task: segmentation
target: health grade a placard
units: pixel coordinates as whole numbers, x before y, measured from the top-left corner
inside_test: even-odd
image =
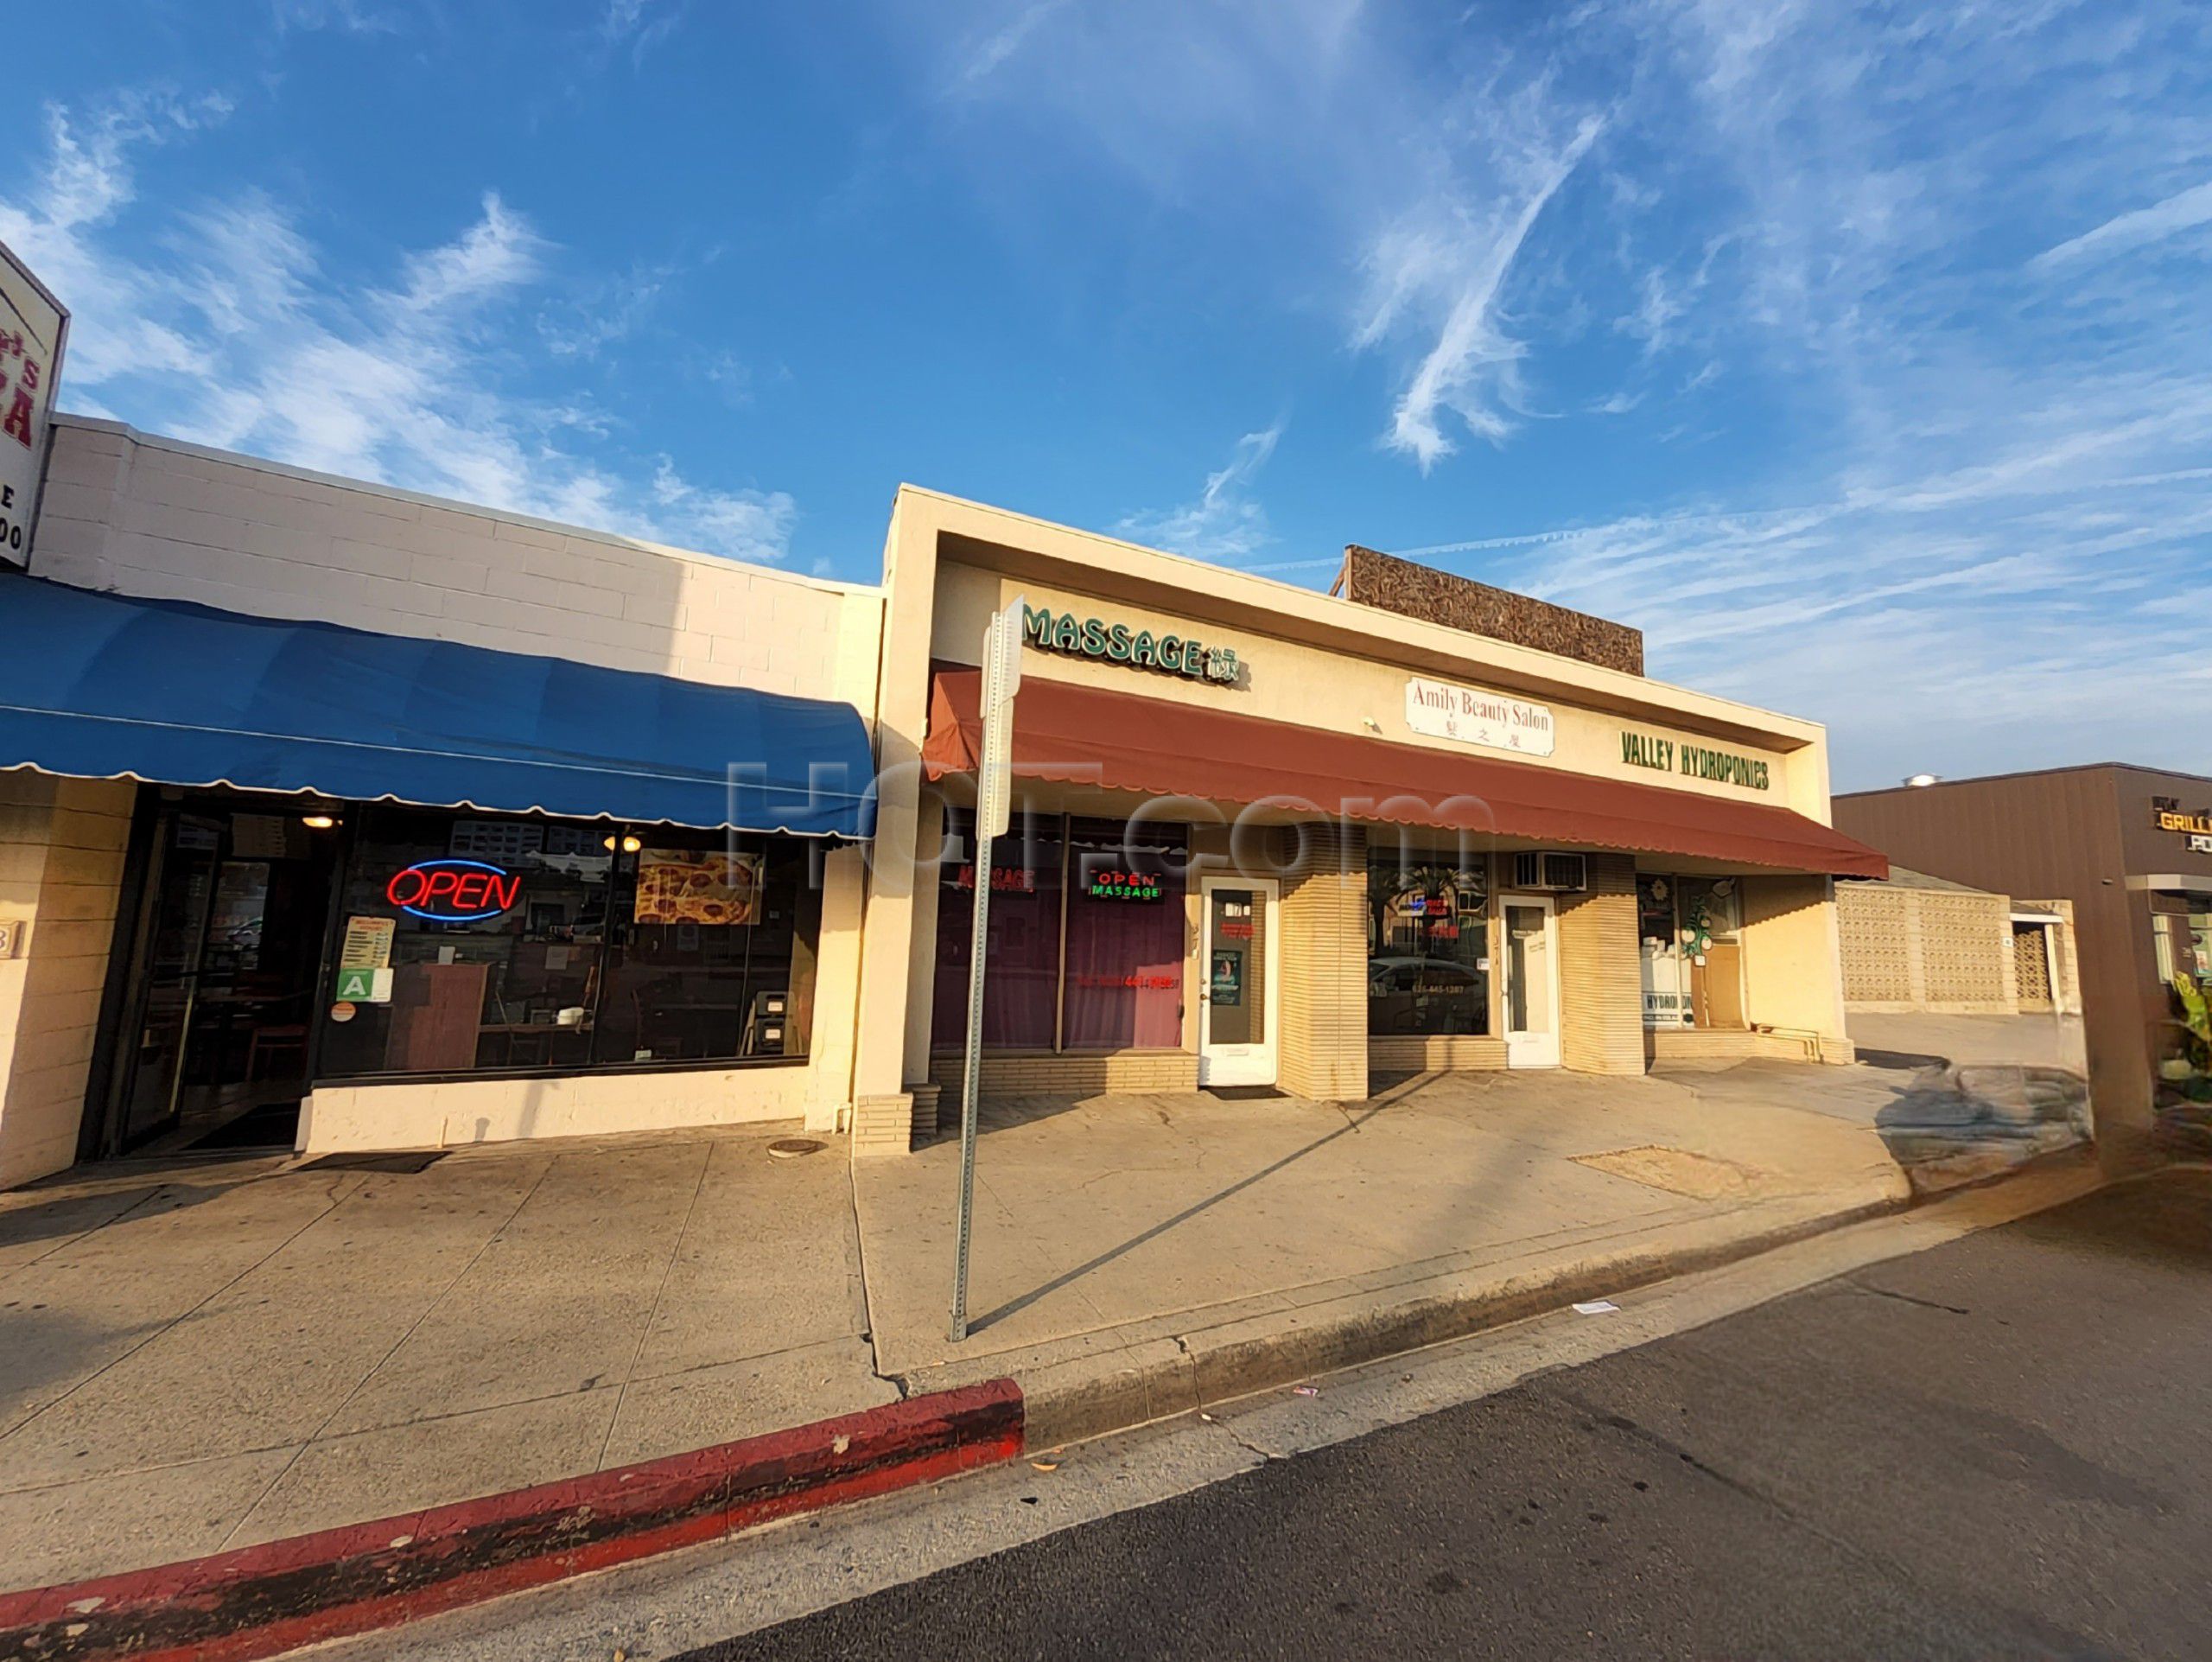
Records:
[[[337,972],[334,997],[335,1002],[359,1003],[385,1003],[391,1002],[393,975],[391,968],[341,968]]]

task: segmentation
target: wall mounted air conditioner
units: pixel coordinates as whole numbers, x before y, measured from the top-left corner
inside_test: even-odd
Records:
[[[1586,857],[1581,854],[1539,851],[1527,851],[1514,854],[1513,887],[1525,891],[1582,892],[1586,889]]]

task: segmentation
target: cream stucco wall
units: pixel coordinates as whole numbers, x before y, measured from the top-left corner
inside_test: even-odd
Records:
[[[60,1170],[73,1163],[117,909],[134,796],[131,786],[111,782],[59,779],[16,768],[0,774],[0,920],[12,938],[10,952],[0,960],[0,1189]]]
[[[1824,825],[1829,822],[1826,732],[1818,725],[1641,678],[1376,611],[1304,589],[907,487],[899,493],[887,549],[887,616],[880,717],[887,762],[917,755],[927,725],[930,661],[976,664],[986,618],[1013,598],[1235,648],[1248,672],[1236,688],[1033,650],[1023,653],[1023,675],[1143,694],[1164,706],[1203,705],[1418,747],[1789,808]],[[919,1083],[925,1073],[931,953],[912,897],[902,890],[891,907],[871,907],[865,952],[874,972],[862,997],[861,1071],[885,1095],[870,1148],[888,1151],[905,1131],[906,1103],[891,1086],[890,1058],[899,1057],[902,1084]],[[1760,876],[1770,901],[1746,935],[1746,978],[1754,984],[1752,1019],[1842,1038],[1840,987],[1827,880]],[[1417,675],[1541,701],[1554,710],[1558,743],[1548,759],[1461,745],[1414,732],[1405,720],[1406,681]],[[1694,742],[1767,762],[1771,781],[1765,791],[1633,766],[1622,758],[1623,730]],[[884,789],[880,851],[913,846],[925,793],[894,779]],[[1111,802],[1046,787],[1039,806],[1107,812]],[[1496,1065],[1489,1047],[1462,1045],[1470,1065]],[[1632,897],[1624,972],[1634,976]],[[1219,834],[1197,826],[1193,849],[1208,848]],[[1641,1041],[1632,1020],[1624,1044]],[[1185,1048],[1195,1043],[1186,1013]]]
[[[1549,699],[1556,735],[1553,755],[1542,756],[1461,743],[1415,731],[1407,722],[1406,693],[1409,672],[1384,640],[1374,643],[1374,656],[1357,656],[1248,627],[1197,623],[1173,612],[1132,607],[1105,594],[1026,581],[974,568],[949,564],[940,569],[931,655],[944,661],[974,665],[987,616],[1020,595],[1029,606],[1119,622],[1154,634],[1192,636],[1236,650],[1246,675],[1240,685],[1228,687],[1177,675],[1035,650],[1025,652],[1023,676],[1142,696],[1167,704],[1204,707],[1453,755],[1497,760],[1770,806],[1816,802],[1825,811],[1825,777],[1816,766],[1823,747],[1816,741],[1787,750],[1711,734],[1698,725],[1694,712],[1678,710],[1639,719]],[[1763,790],[1639,766],[1623,760],[1623,732],[1700,743],[1768,764],[1770,783]],[[1458,680],[1482,690],[1503,691],[1474,654],[1482,644],[1469,637],[1471,656]]]

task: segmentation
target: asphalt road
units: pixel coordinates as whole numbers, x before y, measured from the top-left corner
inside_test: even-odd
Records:
[[[2212,1173],[2177,1172],[1834,1281],[1716,1323],[1374,1435],[1262,1466],[1239,1477],[691,1653],[700,1659],[845,1657],[1414,1656],[2184,1656],[2212,1652]]]

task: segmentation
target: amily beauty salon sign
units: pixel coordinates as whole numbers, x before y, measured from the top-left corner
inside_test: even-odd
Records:
[[[1406,687],[1406,721],[1415,733],[1489,748],[1539,756],[1552,755],[1555,742],[1555,724],[1552,710],[1547,706],[1492,691],[1421,678],[1409,678]]]

